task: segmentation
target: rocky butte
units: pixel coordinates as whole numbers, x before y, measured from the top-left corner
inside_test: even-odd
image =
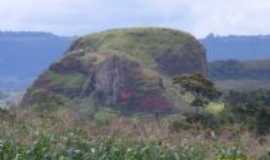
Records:
[[[184,74],[199,73],[207,77],[207,63],[205,49],[194,37],[187,33],[177,30],[162,28],[129,28],[127,29],[116,29],[92,34],[79,38],[70,48],[61,60],[51,65],[48,70],[41,74],[39,77],[27,91],[22,101],[23,106],[31,107],[68,106],[72,105],[78,107],[108,107],[117,109],[124,112],[170,112],[183,110],[186,106],[173,85],[172,80],[175,76]]]

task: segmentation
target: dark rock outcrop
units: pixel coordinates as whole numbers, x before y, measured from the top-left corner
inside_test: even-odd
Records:
[[[207,76],[207,68],[205,51],[198,41],[187,33],[168,29],[156,28],[142,28],[140,29],[130,29],[116,30],[99,33],[84,37],[76,41],[64,58],[60,61],[52,65],[49,70],[42,74],[29,89],[25,95],[22,102],[24,106],[38,105],[43,103],[43,99],[57,100],[60,105],[71,102],[78,103],[82,100],[88,99],[98,105],[103,106],[116,107],[124,111],[169,112],[179,109],[179,103],[173,98],[175,93],[171,92],[170,86],[172,77],[181,74],[200,73]]]

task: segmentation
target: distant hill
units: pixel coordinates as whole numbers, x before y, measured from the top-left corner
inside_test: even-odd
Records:
[[[210,35],[203,39],[200,40],[202,44],[206,47],[208,55],[208,61],[221,60],[235,59],[238,60],[248,60],[263,59],[267,58],[270,59],[270,35],[247,36],[220,36]]]
[[[242,89],[249,90],[261,88],[270,88],[270,59],[266,60],[241,61],[233,60],[226,60],[210,62],[208,65],[209,73],[209,78],[212,80],[216,81],[216,82],[220,88],[241,90]]]
[[[0,91],[0,100],[6,98],[8,96],[6,94]]]
[[[218,80],[235,79],[235,80],[239,79],[243,79],[264,80],[270,80],[270,59],[268,60],[263,60],[243,61],[232,60],[222,61],[216,61],[209,63],[209,77],[214,80]]]
[[[30,78],[36,77],[40,73],[47,68],[50,63],[60,58],[67,49],[73,40],[73,38],[67,37],[62,37],[54,35],[49,33],[37,32],[0,32],[0,53],[1,51],[0,60],[0,88],[17,88],[21,86],[25,88],[25,83],[28,83]]]

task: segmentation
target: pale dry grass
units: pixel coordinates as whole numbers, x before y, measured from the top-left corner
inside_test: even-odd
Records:
[[[208,152],[209,157],[215,157],[216,150],[220,147],[233,147],[235,146],[241,148],[247,156],[248,155],[252,159],[256,159],[267,152],[270,147],[270,136],[261,137],[257,137],[252,133],[247,130],[243,129],[236,125],[221,129],[217,131],[203,128],[198,124],[194,124],[190,129],[181,129],[178,131],[171,130],[169,126],[170,124],[158,119],[154,116],[149,116],[142,118],[138,118],[118,117],[110,120],[110,124],[102,126],[98,126],[94,120],[80,120],[77,113],[70,110],[60,110],[53,113],[35,113],[28,111],[17,111],[13,113],[11,119],[7,120],[2,120],[0,123],[0,137],[13,137],[18,143],[27,144],[31,144],[39,135],[46,134],[64,135],[71,132],[76,132],[89,139],[93,139],[103,137],[111,137],[120,139],[126,141],[133,141],[145,143],[157,142],[164,146],[173,148],[176,146],[194,145],[201,146]]]

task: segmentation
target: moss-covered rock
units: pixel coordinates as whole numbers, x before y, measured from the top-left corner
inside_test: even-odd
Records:
[[[117,108],[123,111],[165,112],[178,110],[184,108],[184,106],[174,93],[170,87],[173,77],[183,74],[200,73],[207,76],[207,68],[205,52],[202,46],[195,38],[188,34],[180,31],[161,28],[134,28],[132,29],[121,29],[92,34],[78,39],[72,46],[63,59],[53,65],[34,82],[25,95],[22,102],[25,105],[29,106],[43,103],[39,95],[47,97],[65,97],[67,102],[73,102],[77,104],[88,99],[100,106],[108,106]]]

